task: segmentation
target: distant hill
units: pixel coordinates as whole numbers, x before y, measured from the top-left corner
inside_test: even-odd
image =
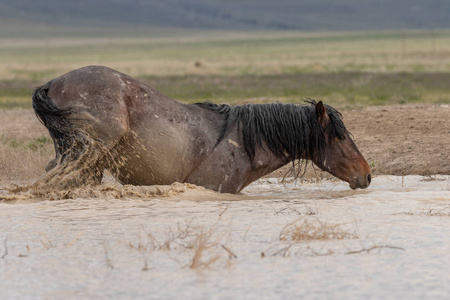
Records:
[[[304,30],[371,30],[394,29],[431,29],[450,28],[450,5],[449,0],[300,0],[149,0],[48,0],[0,0],[0,19],[7,18],[16,22],[29,21],[53,25],[83,26],[81,25],[100,26],[147,25],[152,27],[173,28],[229,29],[262,30],[270,29],[279,30],[293,29]]]

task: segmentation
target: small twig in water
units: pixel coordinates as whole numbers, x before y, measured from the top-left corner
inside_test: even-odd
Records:
[[[81,235],[83,233],[79,233],[73,240],[69,242],[66,246],[69,247],[77,240],[78,240],[78,239]]]
[[[369,248],[364,248],[360,250],[350,251],[346,252],[346,254],[356,254],[365,252],[368,253],[372,251],[372,250],[385,248],[394,249],[398,250],[405,251],[405,249],[401,247],[392,246],[386,245],[375,245]]]
[[[236,255],[228,248],[222,244],[221,243],[222,248],[228,252],[229,253],[229,257],[230,259],[235,258],[237,258],[237,255]]]
[[[45,248],[47,250],[53,247],[53,245],[50,239],[44,235],[43,237],[47,240],[47,244],[43,239],[40,240],[43,245]]]
[[[1,258],[4,259],[8,254],[7,242],[7,238],[5,238],[4,243],[5,250],[4,253]]]
[[[110,270],[114,269],[114,265],[113,267],[110,257],[109,259],[109,256],[106,244],[107,243],[103,242],[105,257],[106,263],[108,268],[112,269]]]
[[[292,244],[288,244],[288,245],[280,249],[274,253],[273,252],[272,256],[276,256],[279,255],[283,257],[287,257],[288,256],[290,252],[289,253],[290,248],[294,245]],[[264,257],[263,255],[262,257]]]
[[[329,256],[334,254],[335,252],[333,250],[329,249],[325,252],[321,252],[322,248],[318,251],[315,250],[310,247],[308,247],[308,250],[312,251],[311,252],[311,256]]]
[[[251,227],[251,225],[249,225],[244,235],[243,240],[244,241],[245,241],[248,233]]]
[[[147,258],[145,254],[143,253],[145,252],[141,252],[143,257],[144,263],[144,268],[143,266],[142,271],[147,271],[149,270],[148,265]]]
[[[275,211],[275,215],[277,215],[290,208],[288,207],[283,207],[285,208],[281,208],[279,211]]]
[[[229,207],[229,204],[219,215],[219,217],[221,217]]]

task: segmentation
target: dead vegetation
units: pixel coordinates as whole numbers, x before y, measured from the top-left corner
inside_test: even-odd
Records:
[[[370,253],[375,250],[389,249],[400,250],[404,251],[405,249],[401,247],[385,244],[381,245],[373,242],[371,246],[366,246],[360,238],[358,234],[356,224],[353,230],[346,230],[343,226],[347,224],[329,224],[316,218],[303,218],[288,224],[281,230],[279,237],[280,243],[272,245],[260,254],[262,258],[270,256],[289,257],[307,257],[328,256],[336,254],[348,254]],[[323,242],[334,240],[344,240],[347,239],[358,239],[361,246],[354,250],[355,246],[349,247],[344,244],[340,245],[344,247],[336,247],[336,244],[332,245]]]
[[[159,239],[153,234],[142,228],[144,232],[144,237],[140,237],[137,245],[130,243],[128,244],[131,249],[135,249],[143,253],[144,263],[144,271],[148,270],[148,254],[157,251],[166,251],[168,255],[176,261],[183,267],[187,267],[193,269],[201,269],[208,268],[223,259],[224,254],[228,254],[228,264],[231,259],[237,258],[237,255],[228,247],[224,245],[223,241],[225,234],[215,225],[208,228],[203,226],[197,226],[193,224],[192,219],[183,223],[178,223],[175,228],[169,227],[167,230],[163,239]],[[175,258],[169,253],[173,251],[179,252]]]
[[[79,238],[82,234],[81,232],[69,241],[65,241],[61,243],[57,243],[52,241],[49,237],[42,233],[41,234],[40,241],[43,246],[46,250],[48,250],[52,248],[63,246],[64,247],[71,247]],[[30,251],[30,247],[27,245],[26,247],[28,251]]]
[[[291,257],[305,257],[328,256],[336,254],[348,254],[370,253],[375,250],[389,249],[400,250],[404,251],[404,248],[386,244],[382,245],[374,243],[369,247],[364,245],[362,241],[359,249],[352,249],[344,245],[345,250],[329,247],[329,244],[317,243],[317,242],[333,240],[359,239],[359,235],[356,230],[348,230],[343,228],[343,224],[329,224],[316,218],[304,218],[288,224],[281,230],[279,238],[282,243],[273,245],[261,253],[262,259],[268,256]],[[314,243],[306,243],[304,242],[316,242]]]
[[[53,143],[44,136],[30,139],[20,138],[22,139],[13,138],[6,135],[0,135],[0,185],[3,186],[12,182],[21,183],[27,182],[37,178],[37,177],[45,172],[44,169],[46,164],[53,154]]]
[[[261,252],[261,258],[270,257],[281,257],[285,258],[294,257],[316,257],[320,256],[343,255],[364,254],[369,254],[378,250],[378,254],[380,254],[382,250],[388,249],[393,250],[405,251],[405,249],[401,247],[384,244],[375,244],[375,243],[370,246],[366,246],[361,243],[361,246],[355,249],[350,248],[344,245],[344,246],[339,248],[335,247],[333,248],[326,245],[304,245],[292,242],[287,243],[279,244],[270,247],[263,252]]]
[[[300,215],[307,216],[314,216],[319,214],[319,208],[316,202],[314,202],[314,206],[313,207],[307,203],[305,202],[301,202],[302,207],[298,208],[295,204],[288,204],[284,207],[277,209],[272,205],[270,205],[274,211],[275,216],[276,215],[293,215],[291,214],[302,216]]]
[[[176,227],[169,227],[164,235],[164,239],[158,239],[153,233],[146,231],[143,227],[144,236],[139,238],[139,244],[128,243],[128,246],[142,253],[144,261],[143,271],[149,270],[148,255],[155,251],[164,251],[182,267],[186,267],[192,269],[206,269],[225,261],[228,266],[232,260],[239,257],[230,247],[225,245],[223,241],[225,234],[216,223],[208,228],[201,226],[195,226],[191,220],[183,223],[178,223]],[[327,256],[337,253],[323,245],[318,248],[313,245],[305,245],[298,242],[305,241],[320,241],[350,239],[355,239],[359,238],[356,232],[347,230],[342,227],[346,224],[330,224],[323,222],[316,218],[306,218],[287,224],[282,230],[279,238],[282,243],[273,245],[261,253],[261,257],[272,256],[290,257],[293,256],[311,257],[316,256]],[[369,252],[373,250],[364,248],[362,252],[366,250]],[[391,246],[375,246],[378,248]],[[347,254],[352,254],[349,249]],[[223,257],[225,253],[228,257]]]
[[[302,218],[290,223],[283,227],[279,235],[279,240],[283,243],[273,245],[263,252],[261,252],[261,257],[271,256],[292,257],[290,256],[304,257],[327,256],[335,254],[335,251],[325,246],[327,245],[315,245],[305,244],[302,242],[312,242],[333,240],[356,239],[360,238],[355,230],[351,231],[343,228],[343,224],[331,224],[322,221],[317,218],[306,217],[308,218]]]
[[[427,204],[422,210],[418,211],[413,211],[411,210],[406,212],[396,213],[396,215],[401,214],[405,215],[420,216],[437,216],[441,217],[450,216],[450,204],[436,205]]]
[[[196,237],[193,244],[194,254],[190,263],[189,268],[194,269],[203,268],[208,267],[219,259],[221,257],[218,255],[209,255],[206,253],[209,249],[218,245],[217,242],[211,240],[212,232],[209,230],[205,232],[202,230]]]
[[[51,248],[55,247],[55,246],[52,242],[47,236],[43,235],[40,240],[40,241],[46,250],[49,250]]]
[[[327,222],[323,222],[316,218],[307,218],[303,219],[300,219],[294,222],[288,224],[284,227],[280,233],[279,239],[282,241],[291,241],[296,242],[300,241],[323,240],[331,240],[354,239],[358,239],[358,234],[354,232],[351,232],[342,228],[342,224],[328,224]]]
[[[394,246],[388,245],[373,245],[373,246],[366,248],[368,247],[362,247],[361,249],[357,250],[352,250],[345,253],[348,254],[356,254],[365,253],[369,253],[374,250],[378,250],[381,251],[381,249],[391,249],[405,251],[405,249],[401,247]]]
[[[292,257],[308,257],[325,256],[329,256],[335,254],[336,252],[325,246],[316,247],[309,245],[299,245],[293,242],[278,244],[270,247],[261,253],[261,258],[270,257],[281,257],[285,258]]]
[[[233,259],[238,259],[238,255],[229,247],[222,242],[225,235],[216,224],[208,228],[193,225],[192,220],[168,229],[163,240],[156,239],[154,235],[144,230],[146,239],[140,237],[137,245],[129,243],[129,247],[142,253],[144,260],[143,272],[149,270],[148,263],[148,254],[154,251],[164,251],[183,268],[198,269],[206,269],[218,265],[225,260],[225,265],[229,265]],[[261,258],[272,257],[308,257],[327,256],[339,254],[347,255],[369,253],[385,249],[400,250],[404,252],[404,248],[387,244],[378,244],[373,242],[367,247],[361,240],[359,248],[354,245],[349,247],[344,244],[339,246],[321,243],[332,240],[359,239],[359,234],[354,230],[346,230],[343,224],[329,224],[314,218],[307,218],[287,224],[280,233],[280,243],[273,243],[265,250],[260,253]],[[311,244],[303,242],[316,242]]]

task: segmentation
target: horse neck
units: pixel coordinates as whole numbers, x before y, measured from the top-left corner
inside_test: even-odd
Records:
[[[255,149],[255,154],[252,165],[248,174],[247,173],[247,178],[245,182],[241,188],[242,189],[249,184],[254,181],[275,171],[283,166],[288,164],[289,162],[277,156],[273,153],[267,149],[267,145],[262,141],[263,147],[259,146]]]

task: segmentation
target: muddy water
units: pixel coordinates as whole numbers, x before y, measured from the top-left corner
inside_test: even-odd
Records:
[[[144,298],[167,299],[263,299],[324,298],[448,298],[450,290],[450,179],[447,175],[432,178],[381,176],[374,179],[370,188],[363,191],[351,191],[347,184],[335,181],[323,181],[316,183],[281,183],[276,179],[263,180],[250,186],[240,195],[222,195],[196,187],[180,185],[134,191],[111,186],[71,195],[69,199],[53,194],[54,201],[33,198],[30,202],[23,193],[18,201],[0,203],[0,299],[55,299],[70,298],[123,299]],[[328,240],[297,241],[290,239],[280,239],[280,233],[294,222],[338,229],[348,234],[345,239],[337,239],[331,233]]]

